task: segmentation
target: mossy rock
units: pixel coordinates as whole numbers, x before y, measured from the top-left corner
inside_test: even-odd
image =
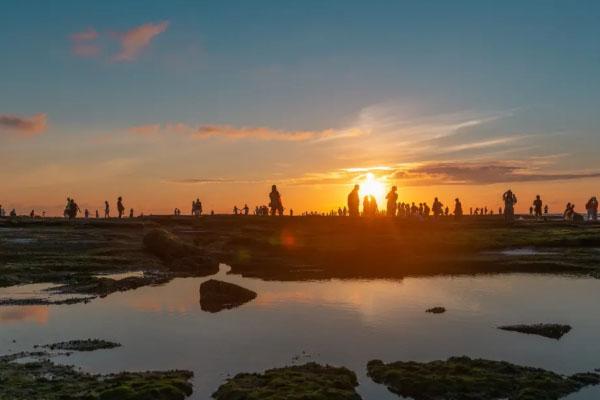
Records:
[[[213,279],[203,282],[200,286],[200,304],[202,310],[210,312],[218,312],[227,309],[235,308],[255,299],[257,296],[256,292],[250,290],[234,284]]]
[[[189,381],[194,374],[190,371],[127,372],[108,375],[92,375],[77,370],[70,366],[60,365],[55,364],[44,358],[47,354],[39,353],[23,353],[0,357],[0,399],[23,400],[43,399],[48,400],[183,400],[192,394],[192,385]],[[41,361],[22,363],[12,362],[20,358],[33,356],[39,357]]]
[[[241,373],[230,379],[211,396],[217,400],[360,400],[361,398],[355,390],[358,385],[358,381],[354,372],[342,367],[322,366],[314,362],[299,366],[293,366],[268,370],[261,374],[255,373]]]
[[[143,243],[146,250],[151,253],[164,260],[172,260],[183,257],[201,255],[201,250],[194,246],[181,240],[166,230],[155,228],[146,233],[143,238]]]
[[[444,361],[435,361],[427,363],[411,362],[397,362],[386,364],[379,360],[370,361],[367,366],[368,374],[376,383],[385,384],[391,392],[418,400],[435,400],[462,399],[495,400],[499,399],[518,400],[555,400],[577,391],[586,386],[600,383],[600,374],[588,373],[565,376],[541,369],[515,365],[507,362],[461,357],[454,357]]]
[[[558,340],[572,329],[570,325],[554,324],[534,324],[528,325],[520,324],[518,325],[512,325],[502,326],[498,327],[498,329],[528,334],[538,335]]]

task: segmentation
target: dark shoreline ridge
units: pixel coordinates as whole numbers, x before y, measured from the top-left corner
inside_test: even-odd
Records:
[[[395,362],[387,364],[379,360],[370,361],[367,366],[368,374],[376,383],[385,384],[390,391],[401,396],[418,400],[467,399],[492,400],[503,398],[511,400],[528,400],[557,399],[580,390],[586,386],[600,384],[600,374],[591,372],[564,376],[542,369],[521,366],[502,361],[496,361],[463,357],[452,357],[445,361],[433,361],[428,363],[410,362]]]
[[[58,285],[53,292],[98,296],[145,286],[162,284],[177,276],[208,276],[217,272],[219,261],[231,265],[231,273],[268,280],[299,280],[341,278],[402,278],[408,276],[425,276],[513,272],[558,273],[600,277],[600,253],[594,249],[600,246],[600,225],[571,225],[560,222],[539,223],[532,221],[520,221],[511,226],[505,225],[500,218],[467,218],[459,222],[449,219],[422,222],[411,220],[382,218],[302,217],[209,216],[200,218],[163,216],[118,220],[13,219],[0,219],[0,287],[31,283],[49,282]],[[551,249],[537,254],[505,255],[502,250],[524,247]],[[116,280],[99,274],[123,273],[129,271],[143,271],[145,275]],[[19,304],[19,299],[0,299],[5,304]]]
[[[80,351],[93,351],[103,349],[109,349],[116,348],[121,346],[121,344],[100,339],[85,339],[83,340],[73,340],[62,342],[55,343],[39,346],[34,346],[34,348],[40,347],[49,349],[50,350],[57,350]]]

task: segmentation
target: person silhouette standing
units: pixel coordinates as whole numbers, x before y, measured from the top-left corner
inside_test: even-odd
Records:
[[[504,208],[504,217],[506,222],[512,222],[514,219],[514,206],[517,202],[516,195],[510,189],[503,194]]]
[[[104,218],[109,218],[110,216],[110,209],[109,202],[107,201],[105,201],[105,207],[104,214]]]
[[[277,215],[282,216],[283,214],[283,207],[280,193],[278,191],[276,185],[272,185],[272,189],[269,195],[270,201],[271,214],[272,216]]]
[[[359,194],[359,189],[360,189],[359,185],[355,185],[353,189],[348,196],[347,200],[347,204],[350,218],[351,217],[357,217],[360,215],[359,210],[360,203]]]
[[[118,218],[121,219],[125,211],[125,208],[122,202],[122,197],[119,196],[118,199],[117,204]]]
[[[390,217],[396,216],[397,206],[398,195],[397,192],[397,187],[393,186],[390,191],[386,196],[387,202],[386,214],[389,218]]]

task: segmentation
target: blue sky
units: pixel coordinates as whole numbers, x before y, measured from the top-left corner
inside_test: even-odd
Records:
[[[159,192],[169,181],[213,180],[211,191],[231,194],[231,184],[275,180],[286,186],[309,181],[320,187],[361,177],[346,174],[346,168],[385,166],[396,172],[436,163],[469,163],[471,173],[485,173],[485,166],[508,163],[521,166],[518,175],[541,175],[540,184],[558,180],[579,181],[584,174],[585,186],[597,171],[600,82],[600,3],[593,1],[425,1],[421,2],[385,1],[242,1],[220,2],[180,1],[20,1],[4,0],[0,44],[4,54],[0,63],[0,116],[28,119],[43,113],[47,122],[31,135],[27,128],[16,128],[10,119],[0,120],[0,155],[9,161],[4,173],[11,177],[34,175],[47,164],[56,169],[55,175],[88,164],[128,166],[104,176],[99,172],[94,177],[103,182],[118,182],[118,191],[130,187],[130,180],[142,177]],[[68,190],[91,198],[91,188],[77,179],[53,182],[51,173],[43,184],[13,185],[14,190],[23,188],[29,197],[50,185],[57,203]],[[510,183],[514,171],[507,176],[457,180],[452,174],[416,177],[405,185]],[[156,30],[145,44],[135,44],[129,60],[117,60],[126,37],[137,28]],[[80,44],[95,46],[94,55],[81,56],[73,49]],[[155,127],[143,138],[130,132],[133,127]],[[96,38],[80,42],[72,35],[93,31]],[[200,189],[176,187],[182,197]],[[32,204],[11,197],[7,201],[25,207]],[[288,139],[301,131],[306,139]],[[381,176],[388,182],[401,174]]]

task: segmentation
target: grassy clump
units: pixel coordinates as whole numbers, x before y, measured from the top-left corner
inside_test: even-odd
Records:
[[[329,366],[322,366],[315,363],[310,363],[300,366],[294,366],[268,370],[261,374],[253,373],[242,373],[229,380],[211,396],[217,400],[281,400],[285,399],[336,400],[360,400],[361,398],[354,389],[358,386],[356,375],[348,369]]]
[[[541,369],[515,365],[507,362],[478,359],[471,359],[467,357],[454,357],[444,361],[435,361],[427,363],[411,362],[397,362],[386,364],[379,360],[373,360],[368,363],[368,374],[375,382],[387,385],[390,391],[404,397],[410,397],[416,400],[469,399],[489,400],[498,399],[521,400],[554,400],[577,391],[586,386],[600,383],[600,375],[595,373],[576,374],[571,376],[564,376]]]
[[[497,327],[502,330],[518,332],[528,334],[533,334],[543,336],[549,338],[555,339],[559,339],[566,334],[572,329],[570,325],[554,324],[536,324],[528,325],[521,324],[517,325],[510,325]]]
[[[98,339],[86,339],[84,340],[74,340],[62,342],[55,343],[42,346],[43,347],[52,350],[82,351],[93,351],[103,349],[110,349],[122,346],[121,344],[104,340]]]
[[[57,365],[46,359],[34,362],[22,363],[15,363],[14,360],[28,354],[0,357],[0,399],[21,400],[41,399],[48,400],[81,400],[183,400],[192,393],[192,386],[189,381],[193,375],[190,371],[137,372],[126,372],[108,375],[94,375],[81,372],[70,366]]]

